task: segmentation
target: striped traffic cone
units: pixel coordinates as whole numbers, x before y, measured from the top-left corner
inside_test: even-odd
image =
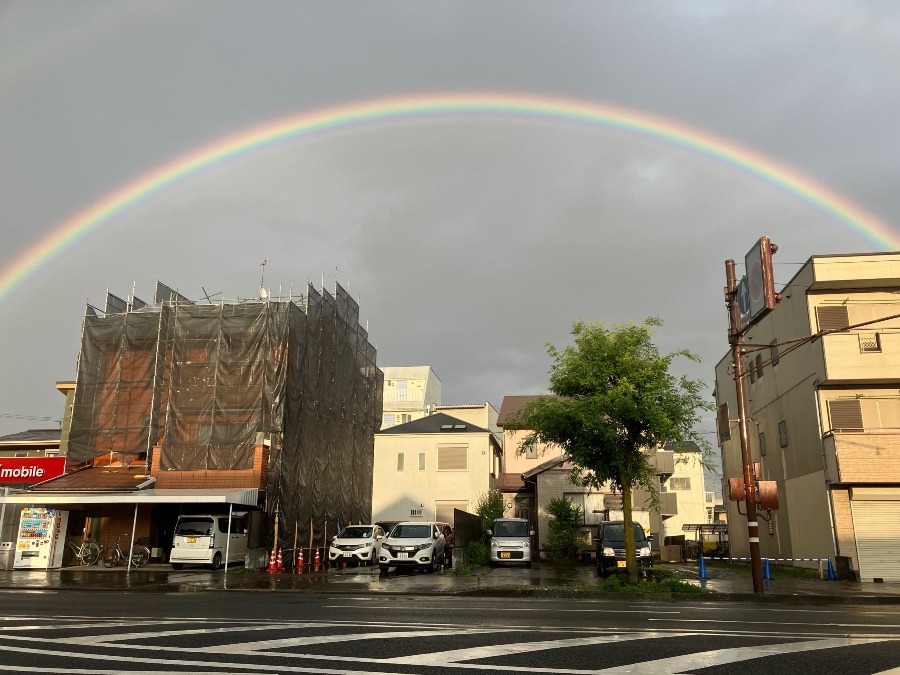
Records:
[[[319,551],[318,546],[315,550],[315,554],[313,560],[313,572],[319,572],[321,565],[321,560]]]
[[[274,547],[271,551],[268,563],[266,570],[267,573],[272,573],[276,572],[276,551]]]
[[[301,547],[298,551],[297,559],[296,562],[295,573],[300,574],[304,571],[304,563],[303,550]]]
[[[279,573],[283,572],[284,568],[283,563],[283,555],[282,548],[279,547],[277,551],[277,556],[276,560],[275,571]]]

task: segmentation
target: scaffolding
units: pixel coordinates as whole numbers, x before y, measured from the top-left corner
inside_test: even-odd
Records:
[[[324,542],[327,521],[358,522],[370,519],[374,437],[382,416],[382,374],[376,365],[376,352],[359,320],[359,306],[338,283],[333,294],[308,286],[307,295],[298,299],[194,304],[173,292],[150,305],[129,304],[101,314],[89,305],[85,315],[68,446],[69,461],[88,463],[106,455],[126,463],[140,457],[157,463],[157,471],[226,471],[251,469],[257,449],[267,448],[268,464],[264,506],[270,514],[279,513],[281,527]]]

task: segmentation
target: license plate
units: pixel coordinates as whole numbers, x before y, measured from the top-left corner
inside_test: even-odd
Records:
[[[188,537],[187,539],[187,543],[189,543],[193,544],[197,542],[197,538],[195,537]]]
[[[500,552],[499,555],[500,558],[507,559],[511,557],[511,553],[509,552]]]
[[[398,552],[397,556],[399,560],[400,559],[404,559],[408,558],[408,554],[405,552]]]
[[[628,567],[627,566],[627,562],[625,561],[617,561],[617,567],[622,568]]]
[[[343,555],[343,557],[353,557],[353,554],[349,552],[344,552]]]

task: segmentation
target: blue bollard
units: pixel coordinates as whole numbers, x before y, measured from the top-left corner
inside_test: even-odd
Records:
[[[769,559],[765,557],[763,568],[763,579],[768,581],[772,580],[772,576],[770,568]]]
[[[836,573],[834,568],[832,564],[831,558],[828,558],[827,565],[827,575],[826,579],[829,581],[836,581],[837,579]]]
[[[705,562],[703,555],[701,555],[699,559],[698,579],[702,580],[706,580],[708,578],[707,576]]]

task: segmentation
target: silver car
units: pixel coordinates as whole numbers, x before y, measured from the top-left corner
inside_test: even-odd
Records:
[[[530,528],[527,520],[519,518],[504,518],[495,520],[491,529],[487,530],[487,534],[491,537],[490,546],[490,566],[495,567],[501,563],[514,562],[523,563],[530,568],[532,561],[532,545],[531,538],[536,533]]]
[[[337,535],[333,538],[328,551],[329,561],[332,566],[337,566],[342,562],[353,562],[357,564],[376,564],[379,549],[385,534],[379,525],[352,525],[346,527]]]

